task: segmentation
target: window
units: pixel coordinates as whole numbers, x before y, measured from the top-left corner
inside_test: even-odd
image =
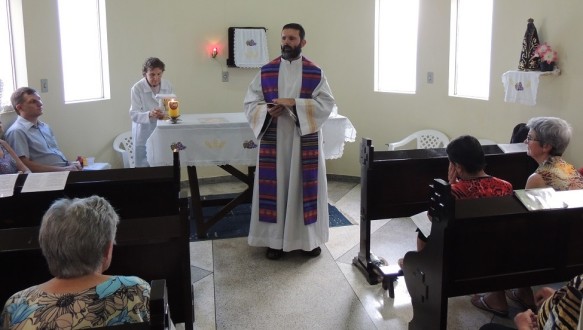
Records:
[[[455,96],[488,100],[489,96],[491,48],[493,0],[452,0],[452,15],[450,35],[450,61],[449,84],[449,96]]]
[[[21,0],[0,0],[0,46],[0,78],[0,83],[3,88],[0,88],[0,106],[2,106],[10,104],[10,97],[13,91],[18,87],[28,85],[27,78],[26,61],[24,43],[24,32],[22,18],[22,11]]]
[[[375,91],[385,92],[408,93],[416,93],[417,40],[418,36],[419,0],[376,0],[375,35],[375,70],[374,85]]]
[[[109,76],[105,8],[105,0],[58,0],[58,4],[61,44],[61,54],[63,73],[64,93],[65,103],[69,103],[105,99],[110,98]]]

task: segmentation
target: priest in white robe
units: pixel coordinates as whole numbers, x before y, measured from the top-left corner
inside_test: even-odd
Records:
[[[329,225],[327,183],[321,129],[331,113],[336,112],[336,105],[326,78],[321,69],[301,55],[301,49],[306,43],[303,28],[298,23],[284,25],[281,42],[282,56],[265,65],[251,83],[244,100],[245,114],[254,133],[259,141],[258,165],[256,170],[250,229],[248,242],[251,246],[268,247],[266,256],[270,259],[279,259],[286,251],[301,250],[308,256],[318,256],[321,251],[320,246],[329,240]]]

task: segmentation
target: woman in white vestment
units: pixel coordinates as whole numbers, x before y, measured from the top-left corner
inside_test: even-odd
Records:
[[[173,88],[170,82],[161,78],[165,70],[165,65],[160,59],[153,57],[149,57],[143,65],[142,72],[143,78],[136,82],[131,89],[131,106],[129,111],[132,122],[132,135],[134,150],[134,156],[136,167],[149,167],[146,152],[146,142],[156,127],[158,120],[164,119],[165,114],[163,109],[160,108],[156,95],[161,94],[173,94]]]

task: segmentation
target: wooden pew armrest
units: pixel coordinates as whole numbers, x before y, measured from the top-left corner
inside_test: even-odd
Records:
[[[159,279],[151,281],[150,304],[150,329],[158,329],[162,330],[171,328],[170,310],[168,305],[168,301],[166,283],[166,279]]]

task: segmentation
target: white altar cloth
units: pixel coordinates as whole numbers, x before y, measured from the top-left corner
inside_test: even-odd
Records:
[[[242,165],[253,166],[257,163],[258,143],[242,111],[237,113],[189,114],[182,114],[178,123],[173,124],[168,121],[159,121],[156,128],[146,143],[148,161],[151,166],[160,166],[173,165],[171,144],[179,142],[186,148],[180,152],[181,164],[189,166],[208,165]],[[336,159],[342,156],[345,142],[354,142],[356,137],[356,131],[349,119],[339,115],[332,115],[323,127],[324,154],[326,159]]]

